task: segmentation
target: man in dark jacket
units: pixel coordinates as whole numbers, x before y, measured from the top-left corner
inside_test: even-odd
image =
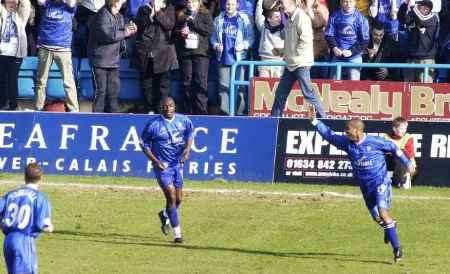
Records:
[[[172,31],[175,25],[175,9],[168,1],[162,0],[153,0],[150,4],[140,7],[135,20],[138,28],[134,62],[136,67],[141,73],[141,83],[144,96],[146,100],[148,112],[160,113],[158,106],[160,99],[169,95],[169,71],[178,68],[178,65],[175,48],[172,39]]]
[[[401,23],[406,25],[408,41],[407,45],[408,63],[429,64],[434,64],[437,50],[439,25],[439,20],[436,14],[432,13],[433,3],[429,0],[425,0],[417,2],[410,0],[401,5],[399,12],[399,20]],[[404,74],[404,80],[408,82],[424,80],[429,83],[433,82],[432,74],[432,70],[430,70],[430,74],[427,79],[423,79],[423,70],[407,69]]]
[[[213,30],[213,20],[208,10],[201,4],[200,0],[186,0],[186,8],[180,11],[177,17],[177,21],[175,29],[176,43],[176,48],[181,65],[183,74],[183,84],[185,96],[185,112],[191,114],[207,114],[208,97],[207,90],[207,85],[209,61],[208,48],[209,50],[209,36]]]
[[[397,42],[393,40],[391,35],[385,33],[384,24],[378,21],[373,21],[371,33],[371,39],[367,48],[363,53],[363,63],[386,63],[401,62],[400,54]],[[363,68],[361,78],[364,80],[374,80],[378,81],[387,80],[400,80],[399,69],[377,68]]]
[[[95,112],[109,112],[114,113],[119,111],[118,98],[120,87],[119,71],[121,50],[124,50],[124,43],[126,38],[136,33],[137,29],[136,25],[132,22],[125,25],[123,17],[119,11],[126,0],[107,0],[105,5],[96,15],[92,21],[90,27],[90,33],[88,49],[88,54],[90,62],[93,67],[95,91],[95,96],[93,110]]]

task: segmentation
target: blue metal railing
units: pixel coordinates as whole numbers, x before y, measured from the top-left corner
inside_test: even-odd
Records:
[[[286,66],[286,62],[282,61],[238,61],[232,65],[230,82],[229,113],[233,117],[235,114],[236,86],[250,86],[250,81],[254,76],[255,66]],[[423,82],[428,78],[430,69],[445,69],[450,70],[450,64],[422,64],[400,63],[361,63],[339,62],[315,62],[313,66],[328,67],[336,67],[336,80],[341,80],[342,72],[342,68],[350,67],[365,68],[381,68],[416,69],[424,69]],[[239,66],[244,67],[249,67],[248,74],[248,81],[240,79],[236,81],[236,71]]]

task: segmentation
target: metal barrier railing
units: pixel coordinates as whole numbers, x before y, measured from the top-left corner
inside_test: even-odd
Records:
[[[286,66],[286,62],[282,61],[238,61],[232,65],[230,81],[229,112],[230,116],[235,116],[235,110],[236,86],[250,86],[250,81],[254,76],[255,70],[255,66]],[[450,64],[422,64],[400,63],[361,63],[339,62],[315,62],[313,66],[328,67],[336,67],[336,80],[341,80],[342,76],[342,68],[352,67],[363,68],[387,68],[410,69],[423,69],[424,71],[422,82],[423,81],[428,78],[430,69],[450,69]],[[248,72],[248,80],[236,80],[236,71],[239,66],[244,67],[249,67]]]

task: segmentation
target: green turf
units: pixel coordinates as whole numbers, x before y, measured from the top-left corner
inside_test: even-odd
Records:
[[[370,219],[361,200],[323,198],[301,199],[272,196],[259,196],[188,193],[182,206],[181,217],[186,243],[176,246],[171,243],[171,238],[161,235],[156,214],[163,204],[161,194],[148,192],[101,190],[70,190],[51,187],[43,187],[53,204],[56,234],[42,236],[38,241],[40,273],[58,274],[71,273],[394,273],[446,273],[450,264],[450,233],[450,201],[394,200],[393,214],[398,221],[400,237],[405,250],[405,260],[399,264],[392,264],[391,248],[382,242],[382,232]],[[189,182],[188,187],[254,189],[264,191],[324,191],[357,192],[357,188],[349,186],[277,185],[234,184],[215,182],[209,184]],[[48,177],[52,181],[134,185],[155,184],[148,180],[69,177]],[[417,187],[409,191],[401,191],[401,195],[418,195],[424,191],[427,195],[449,196],[448,189]],[[1,175],[0,180],[15,180],[21,178],[16,175]],[[0,185],[0,190],[3,194],[8,188]],[[0,269],[5,269],[1,262]]]

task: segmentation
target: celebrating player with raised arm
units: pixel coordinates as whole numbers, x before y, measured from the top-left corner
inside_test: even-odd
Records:
[[[35,240],[41,232],[53,232],[53,226],[51,220],[51,206],[49,201],[42,192],[38,190],[39,186],[38,184],[42,177],[42,169],[35,163],[29,163],[25,170],[25,185],[24,185],[9,192],[4,196],[0,198],[0,211],[2,226],[2,230],[5,235],[3,250],[8,273],[10,274],[29,273],[38,273],[37,264],[37,257],[35,244]]]
[[[384,229],[385,235],[385,243],[390,242],[392,246],[394,255],[394,261],[396,262],[402,259],[402,252],[396,228],[396,224],[389,212],[391,201],[391,181],[387,174],[387,169],[385,159],[385,153],[389,152],[398,157],[401,163],[408,168],[411,173],[414,173],[414,166],[404,154],[394,143],[383,138],[364,134],[364,124],[362,120],[356,118],[350,120],[346,123],[345,132],[346,136],[338,135],[321,121],[317,120],[315,116],[315,111],[311,108],[309,112],[309,116],[312,122],[321,136],[331,144],[346,152],[353,168],[353,175],[359,183],[362,194],[367,207],[374,220]]]
[[[193,139],[193,125],[190,119],[186,116],[176,113],[174,100],[170,97],[162,98],[161,105],[161,115],[151,119],[142,132],[142,146],[144,154],[152,161],[155,176],[166,198],[166,208],[158,214],[162,223],[161,230],[167,236],[169,228],[169,221],[174,231],[175,236],[174,243],[183,243],[178,215],[178,209],[181,203],[182,198],[183,176],[183,163],[188,159]]]

